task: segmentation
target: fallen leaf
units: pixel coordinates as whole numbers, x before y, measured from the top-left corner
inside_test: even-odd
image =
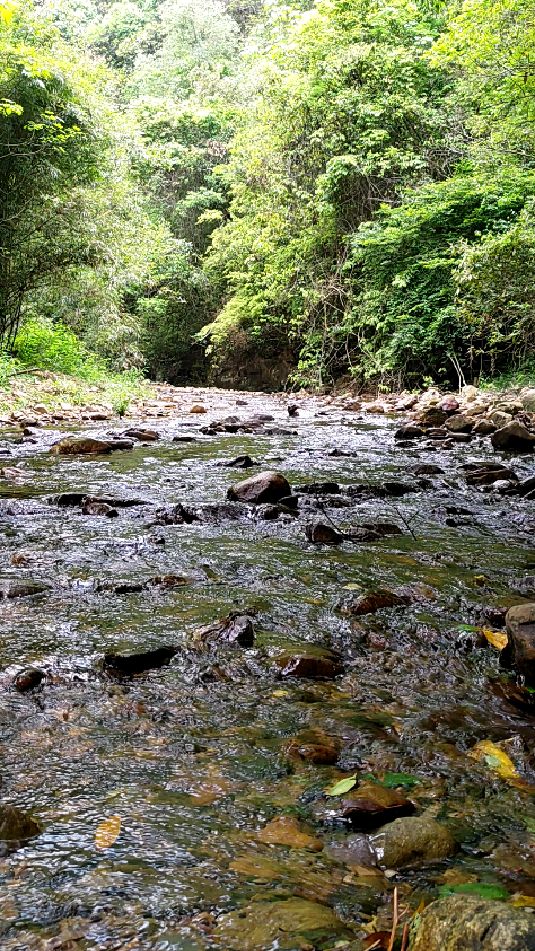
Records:
[[[330,797],[343,795],[345,793],[353,789],[357,782],[357,777],[356,774],[341,780],[325,790],[325,795]]]
[[[116,842],[121,830],[121,816],[113,815],[104,820],[98,824],[95,834],[95,844],[98,849],[105,849],[109,848]]]
[[[492,629],[482,628],[481,632],[485,638],[492,646],[501,651],[508,645],[508,633],[491,630]]]
[[[535,907],[535,897],[516,893],[512,897],[509,903],[515,907]]]
[[[518,773],[512,761],[505,751],[498,745],[489,740],[482,740],[474,746],[470,753],[473,758],[483,762],[503,779],[508,781],[520,779]]]

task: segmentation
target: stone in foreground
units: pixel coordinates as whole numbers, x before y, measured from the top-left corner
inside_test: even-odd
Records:
[[[523,423],[513,420],[495,432],[491,437],[491,441],[494,448],[499,450],[520,453],[526,453],[535,451],[535,435],[532,434]]]
[[[524,676],[528,685],[535,686],[535,603],[526,603],[509,608],[506,617],[506,624],[509,641],[506,650],[502,659],[505,663],[510,662],[519,674]]]
[[[405,866],[416,866],[429,862],[443,860],[455,852],[456,844],[449,830],[432,818],[422,815],[398,818],[373,837],[372,842],[379,855],[381,864],[388,868],[397,868]]]
[[[416,933],[410,945],[411,951],[462,951],[466,949],[473,951],[535,951],[535,915],[527,909],[515,908],[502,902],[484,900],[467,895],[459,895],[441,899],[432,903],[421,913]]]
[[[249,502],[249,503],[276,502],[285,497],[291,495],[291,488],[285,477],[280,473],[272,471],[265,471],[230,487],[227,493],[227,498],[232,501]]]

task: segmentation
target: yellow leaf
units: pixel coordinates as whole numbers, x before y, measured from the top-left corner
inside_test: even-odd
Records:
[[[510,904],[516,907],[535,907],[535,897],[521,894],[519,893],[515,893],[510,900]]]
[[[495,631],[490,629],[482,628],[481,632],[485,638],[492,646],[501,651],[508,645],[508,637],[507,633]]]
[[[473,758],[485,763],[490,769],[498,774],[502,779],[510,781],[519,779],[519,775],[513,762],[504,750],[498,745],[489,740],[482,740],[474,746],[470,753]]]
[[[106,849],[111,847],[117,839],[121,830],[121,816],[113,815],[98,824],[95,834],[95,844],[98,849]]]

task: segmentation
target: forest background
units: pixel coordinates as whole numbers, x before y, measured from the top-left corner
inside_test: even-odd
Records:
[[[211,382],[249,388],[328,387],[340,379],[384,389],[501,378],[523,380],[535,377],[535,0],[109,0],[0,0],[0,383],[27,366],[93,378],[115,372],[181,384]]]

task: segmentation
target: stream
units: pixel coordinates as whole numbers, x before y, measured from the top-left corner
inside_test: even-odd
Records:
[[[0,478],[0,581],[7,586],[0,604],[0,799],[35,816],[42,833],[0,852],[0,944],[5,951],[69,949],[154,949],[158,951],[329,951],[382,946],[365,937],[391,930],[394,891],[406,920],[447,888],[484,885],[480,893],[535,905],[535,767],[531,694],[522,692],[484,631],[503,632],[506,607],[535,599],[535,502],[467,485],[465,465],[494,458],[511,465],[521,479],[534,473],[530,458],[500,456],[481,438],[449,448],[394,440],[400,417],[362,415],[320,398],[302,398],[297,417],[289,418],[285,397],[208,390],[181,392],[175,409],[134,419],[41,427],[21,441],[20,429],[4,427],[0,440],[18,474]],[[389,810],[442,824],[454,843],[447,855],[384,866],[381,849]],[[298,512],[225,501],[230,485],[266,470],[282,472],[299,498]],[[53,455],[49,447],[66,435],[106,438],[137,426],[158,432],[159,437],[107,455]],[[348,776],[385,794],[388,802],[358,819],[324,791]],[[174,655],[161,665],[127,676],[103,664],[104,654],[130,655],[172,645]],[[255,642],[244,646],[206,632],[208,624],[249,617]],[[318,521],[353,537],[331,546],[311,543],[304,528]],[[400,602],[365,613],[353,607],[364,595],[396,591]],[[45,672],[39,687],[21,693],[12,686],[18,671],[31,665]],[[70,504],[63,492],[101,499],[117,513]],[[12,582],[37,583],[36,593],[18,597],[5,594]],[[247,454],[258,466],[242,470],[225,464]],[[503,752],[503,762],[484,755],[485,743]],[[377,849],[378,861],[367,861],[367,842]],[[230,432],[212,425],[231,416]],[[180,520],[180,502],[192,520]],[[190,413],[195,402],[207,412]]]

